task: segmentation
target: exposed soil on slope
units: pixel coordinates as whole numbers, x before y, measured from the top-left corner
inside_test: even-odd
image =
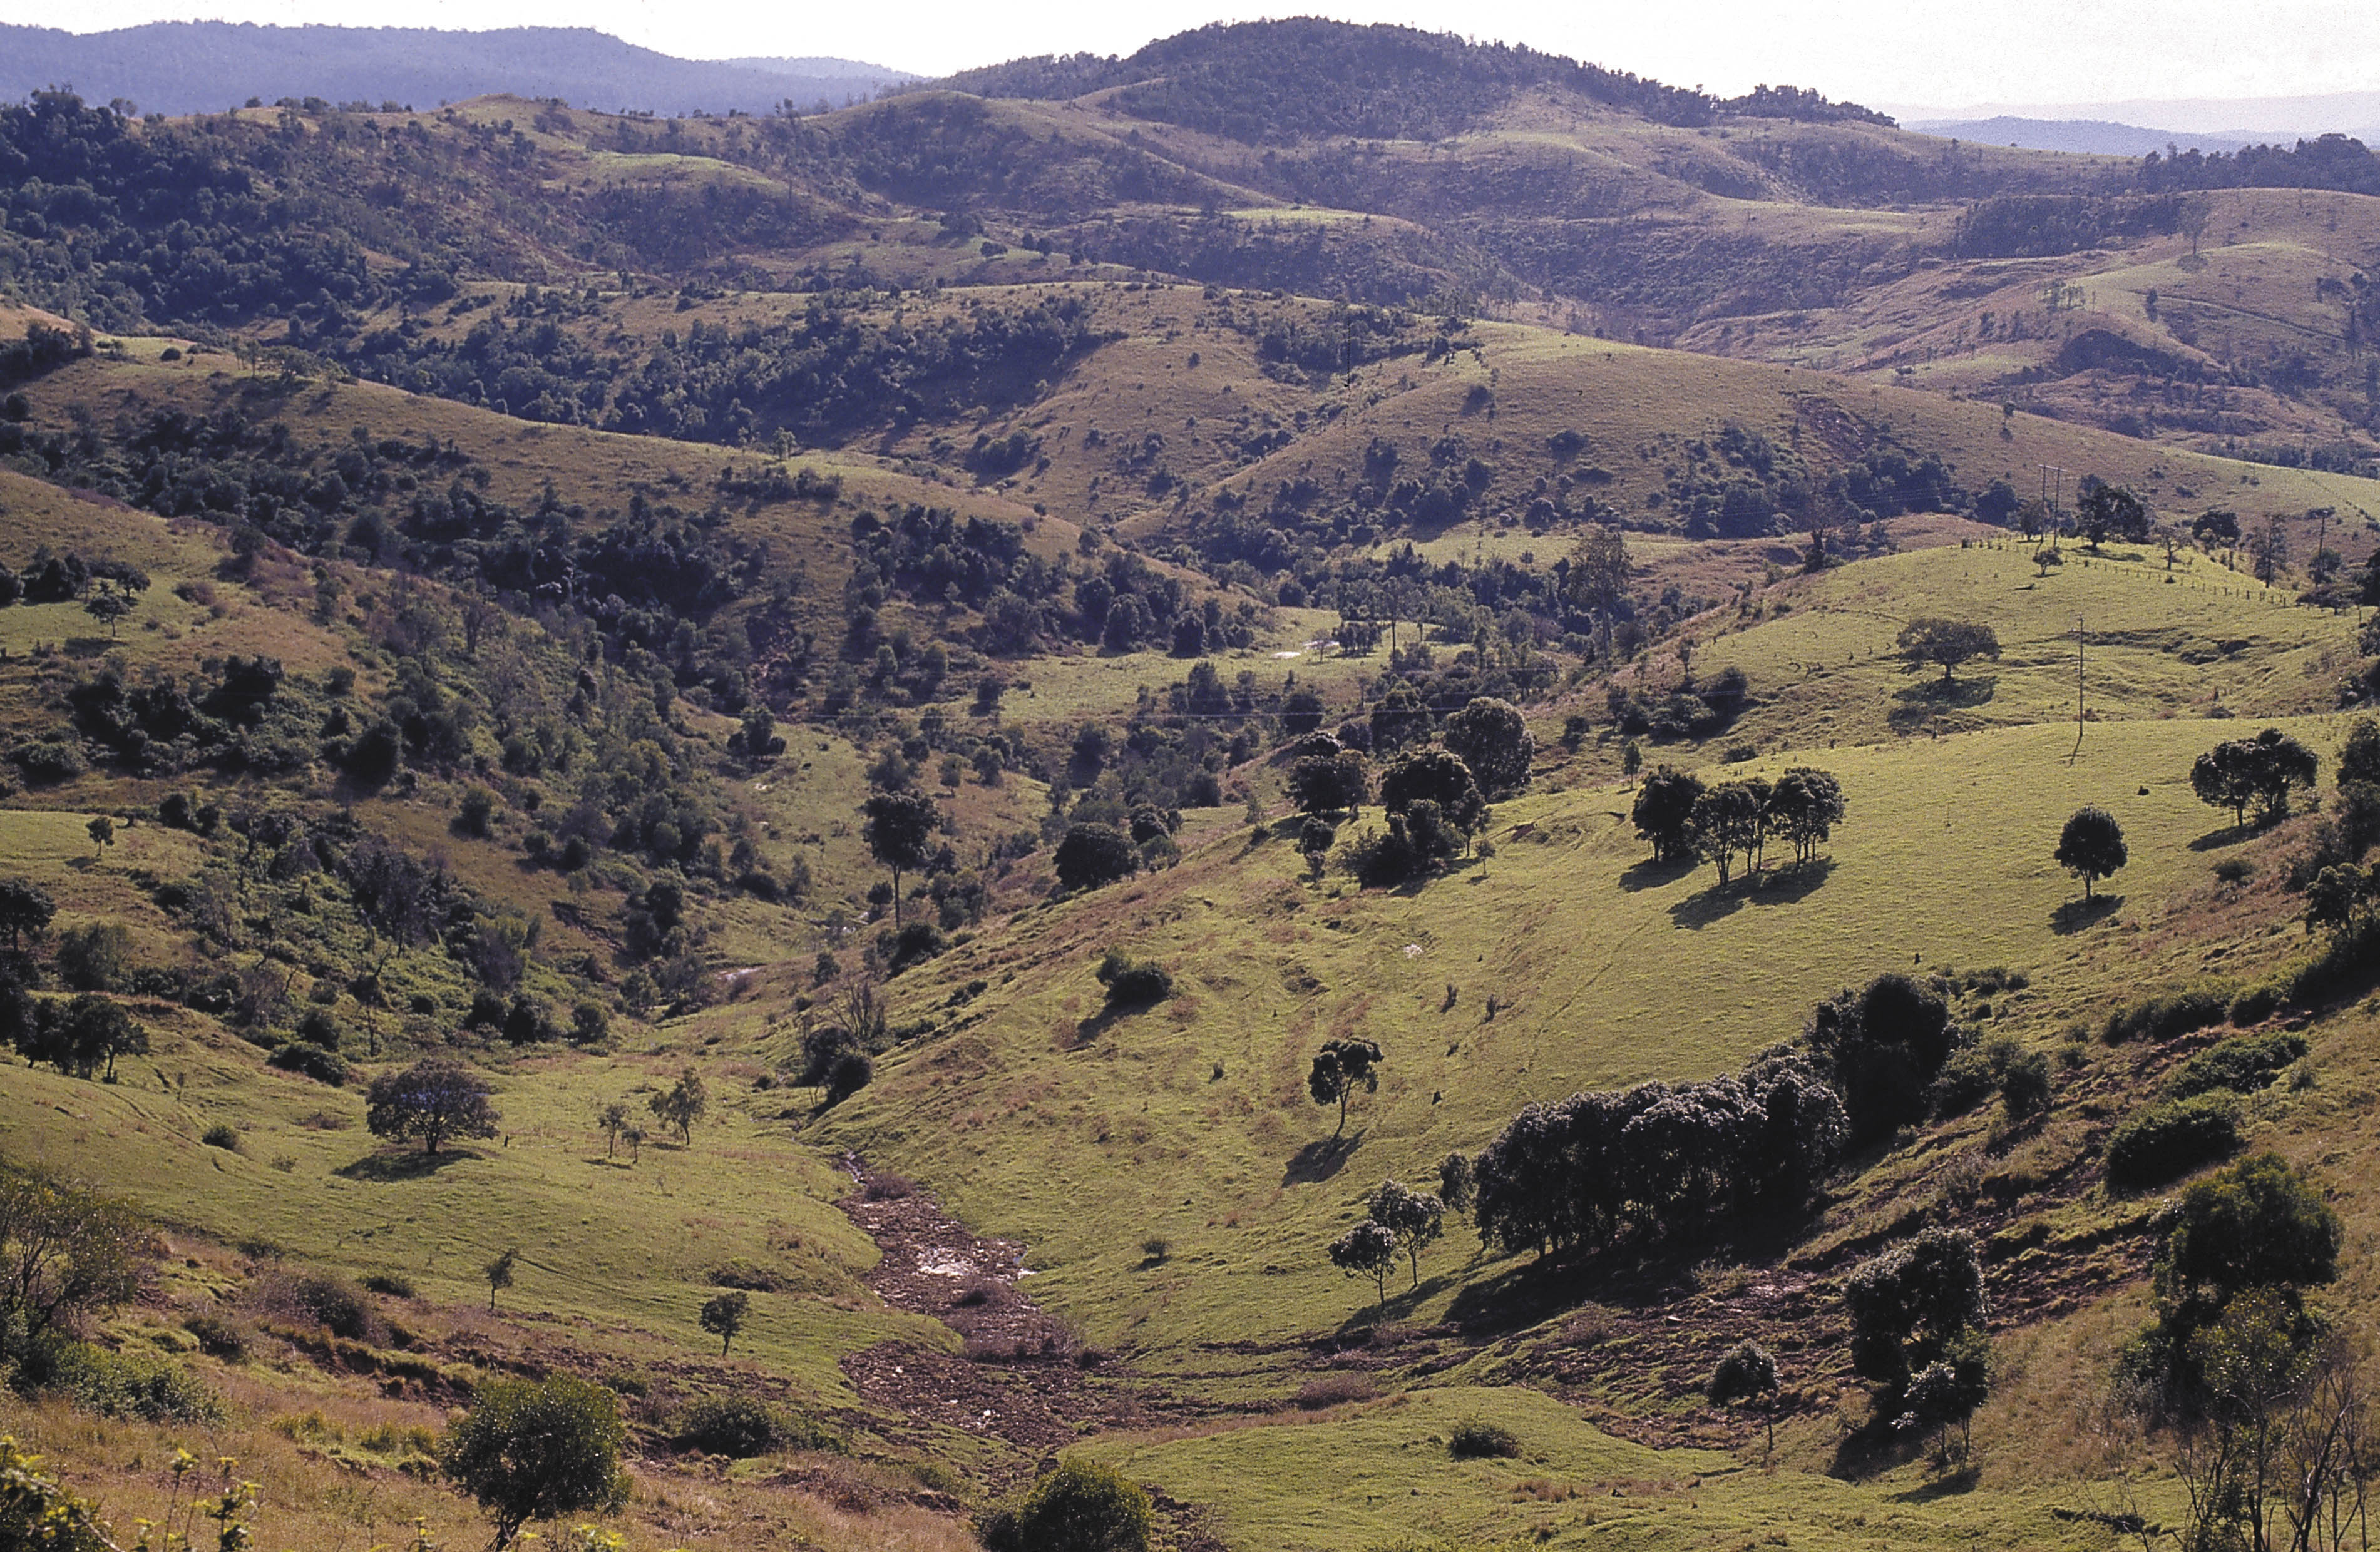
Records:
[[[1016,1453],[1006,1474],[1012,1482],[1049,1465],[1062,1449],[1091,1432],[1204,1420],[1220,1410],[1174,1394],[1133,1374],[1111,1356],[1084,1346],[1065,1326],[1038,1308],[1024,1290],[1023,1247],[975,1234],[945,1214],[930,1195],[896,1176],[872,1171],[856,1157],[845,1156],[857,1190],[837,1205],[878,1243],[882,1259],[863,1280],[892,1308],[941,1319],[965,1339],[963,1355],[901,1341],[888,1341],[845,1357],[841,1364],[860,1397],[907,1418],[912,1441],[925,1444],[939,1429],[955,1429],[1004,1443]],[[1224,1552],[1199,1509],[1153,1493],[1177,1552]]]

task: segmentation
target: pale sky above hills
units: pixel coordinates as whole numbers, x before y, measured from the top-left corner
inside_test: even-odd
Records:
[[[1035,0],[1026,5],[950,0],[852,6],[756,4],[742,0],[0,0],[0,20],[90,31],[167,18],[482,29],[516,25],[589,26],[681,57],[813,54],[858,59],[931,75],[1032,53],[1126,53],[1150,39],[1214,20],[1317,13],[1356,21],[1392,21],[1527,45],[1730,95],[1759,82],[1788,82],[1864,103],[1945,109],[2154,99],[2277,97],[2370,90],[2380,81],[2380,5],[2371,0],[1714,0],[1626,5],[1517,0],[1330,0],[1218,10],[1215,0]]]

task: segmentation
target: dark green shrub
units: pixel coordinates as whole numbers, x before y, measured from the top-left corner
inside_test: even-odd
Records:
[[[1451,1430],[1449,1442],[1450,1452],[1455,1459],[1510,1458],[1518,1456],[1522,1450],[1520,1441],[1511,1431],[1496,1425],[1474,1420],[1459,1424]]]
[[[2040,1113],[2049,1107],[2053,1091],[2050,1061],[2046,1052],[2022,1052],[2010,1061],[2000,1075],[2000,1099],[2010,1118],[2022,1120]]]
[[[223,1403],[207,1386],[179,1366],[161,1357],[115,1353],[80,1342],[45,1342],[23,1357],[18,1380],[28,1388],[63,1393],[82,1408],[108,1417],[153,1423],[217,1423],[224,1418]]]
[[[200,1314],[187,1317],[183,1326],[197,1341],[200,1351],[208,1355],[234,1363],[242,1361],[246,1355],[245,1332],[225,1320],[212,1315]]]
[[[2228,1011],[2228,1021],[2235,1027],[2251,1027],[2265,1021],[2277,1010],[2283,1000],[2283,989],[2270,982],[2242,991],[2232,1002]]]
[[[2248,1094],[2266,1087],[2284,1070],[2308,1054],[2308,1043],[2296,1034],[2276,1033],[2236,1037],[2217,1043],[2198,1054],[2182,1066],[2166,1086],[2169,1096],[2180,1099],[2221,1090]]]
[[[275,1069],[298,1073],[332,1086],[343,1086],[351,1073],[346,1062],[336,1052],[305,1041],[294,1041],[276,1049],[268,1059],[268,1065]]]
[[[227,1123],[219,1122],[209,1127],[201,1135],[201,1142],[205,1146],[237,1153],[240,1151],[241,1135],[237,1128]]]
[[[27,783],[35,786],[50,785],[68,781],[86,772],[90,767],[79,749],[71,744],[54,740],[42,740],[21,745],[10,755]]]
[[[1155,1530],[1155,1511],[1148,1493],[1109,1465],[1069,1460],[1039,1476],[1020,1501],[987,1511],[977,1527],[987,1552],[1147,1552]]]
[[[2123,1191],[2155,1186],[2230,1154],[2240,1146],[2237,1100],[2224,1092],[2148,1106],[2125,1120],[2111,1134],[2106,1151],[2107,1176],[2110,1185]]]
[[[827,1101],[831,1104],[838,1103],[868,1086],[873,1077],[873,1064],[870,1057],[857,1049],[845,1049],[836,1054],[829,1064],[823,1085]]]
[[[409,1279],[399,1273],[382,1273],[367,1276],[363,1280],[363,1287],[370,1291],[385,1296],[410,1299],[416,1297],[416,1288]]]
[[[2167,1039],[2225,1021],[2233,1004],[2233,988],[2218,982],[2177,992],[2148,996],[2108,1014],[2101,1037],[2110,1046],[2134,1038]]]
[[[912,965],[937,957],[949,948],[948,939],[937,926],[929,922],[913,921],[903,926],[892,940],[888,968],[893,975]]]
[[[2005,1061],[2001,1047],[2014,1042],[1998,1041],[1967,1048],[1956,1053],[1943,1067],[1931,1085],[1931,1110],[1937,1117],[1954,1117],[1971,1111],[1997,1090]]]
[[[1716,1405],[1727,1405],[1776,1391],[1779,1387],[1779,1371],[1773,1355],[1758,1342],[1747,1339],[1722,1357],[1706,1387],[1706,1397]]]
[[[680,1415],[674,1437],[679,1448],[743,1460],[779,1449],[841,1450],[843,1440],[816,1420],[747,1396],[705,1398],[689,1404]]]
[[[344,1279],[323,1273],[308,1273],[283,1279],[268,1291],[268,1302],[293,1316],[311,1321],[337,1336],[350,1340],[365,1340],[371,1328],[371,1313],[360,1289]]]
[[[1135,961],[1112,949],[1107,951],[1094,975],[1107,988],[1107,1002],[1111,1009],[1123,1010],[1148,1006],[1170,997],[1174,987],[1170,972],[1158,963]]]

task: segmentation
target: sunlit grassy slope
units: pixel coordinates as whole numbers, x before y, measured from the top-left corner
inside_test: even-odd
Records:
[[[1417,1389],[1314,1420],[1235,1428],[1161,1442],[1095,1446],[1091,1451],[1178,1497],[1220,1505],[1218,1517],[1232,1546],[1304,1552],[1389,1546],[1463,1545],[1649,1549],[1776,1546],[1828,1548],[2090,1546],[2093,1533],[2052,1518],[2053,1495],[2008,1489],[1940,1493],[1835,1480],[1813,1473],[1768,1471],[1721,1451],[1649,1449],[1619,1440],[1581,1421],[1573,1410],[1534,1388],[1490,1386]],[[1451,1459],[1448,1445],[1454,1429],[1469,1423],[1505,1428],[1522,1446],[1514,1459]]]
[[[1524,1101],[1645,1078],[1706,1076],[1794,1033],[1822,994],[1889,967],[2003,964],[2034,976],[2020,1026],[2047,1031],[2051,1011],[2082,1010],[2161,973],[2154,959],[2082,965],[2084,949],[2143,932],[2171,897],[2202,882],[2210,859],[2192,844],[2228,825],[2190,793],[2189,761],[2236,725],[2204,720],[2211,687],[2240,706],[2301,701],[2325,652],[2343,651],[2350,621],[2244,600],[2228,572],[2167,586],[2137,563],[2077,564],[2041,584],[2011,552],[1943,548],[1847,567],[1811,585],[1791,612],[1718,640],[1696,665],[1743,664],[1758,692],[1778,695],[1760,758],[1724,773],[1768,775],[1804,760],[1837,772],[1852,810],[1821,868],[1772,871],[1757,890],[1716,891],[1710,870],[1653,869],[1624,816],[1633,794],[1618,786],[1537,793],[1498,806],[1495,858],[1415,890],[1381,892],[1309,884],[1293,850],[1230,828],[1157,877],[1027,913],[899,985],[905,1004],[925,1010],[958,981],[986,976],[997,988],[942,1037],[891,1062],[876,1086],[838,1111],[828,1134],[868,1146],[933,1180],[970,1219],[1027,1241],[1048,1297],[1085,1319],[1099,1337],[1163,1350],[1215,1330],[1283,1337],[1354,1302],[1319,1252],[1380,1176],[1427,1174],[1450,1148],[1477,1146]],[[1962,670],[1961,734],[1897,738],[1886,727],[1912,686],[1930,684],[1881,654],[1910,614],[1940,612],[2000,621],[2004,660]],[[1357,1101],[1358,1147],[1330,1179],[1313,1180],[1309,1149],[1331,1126],[1304,1097],[1305,1062],[1322,1037],[1356,1030],[1380,1040],[1390,1053],[1379,1094]],[[2082,928],[2062,909],[2080,891],[2049,856],[2064,817],[2086,802],[2108,806],[2126,825],[2133,863],[2109,885],[2125,907]],[[1105,1020],[1090,964],[1109,946],[1161,958],[1182,976],[1185,994],[1148,1012]],[[2094,709],[2075,750],[2069,611],[2105,624],[2088,647]],[[2287,723],[2326,752],[2343,730],[2314,717]],[[1167,1266],[1143,1269],[1140,1240],[1155,1233],[1177,1247]],[[1805,667],[1821,649],[1841,659],[1821,677]]]

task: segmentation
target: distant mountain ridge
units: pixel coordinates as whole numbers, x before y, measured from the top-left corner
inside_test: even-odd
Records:
[[[1661,124],[1695,127],[1731,115],[1788,118],[1808,122],[1892,125],[1887,115],[1802,89],[1766,86],[1731,100],[1517,45],[1473,42],[1460,36],[1389,24],[1355,25],[1313,16],[1273,20],[1211,24],[1153,42],[1128,56],[1045,55],[1010,60],[918,85],[991,98],[1065,100],[1106,91],[1124,113],[1250,143],[1281,144],[1339,134],[1376,139],[1439,139],[1457,134],[1531,88],[1565,92]]]
[[[17,100],[48,87],[70,85],[88,102],[128,100],[143,111],[180,115],[310,96],[333,103],[390,102],[419,108],[494,92],[562,99],[577,106],[674,115],[697,111],[768,113],[788,99],[804,110],[822,102],[837,108],[915,78],[885,67],[835,59],[684,60],[637,46],[590,29],[522,28],[470,32],[426,29],[295,28],[204,21],[156,23],[92,34],[0,24],[0,99]]]
[[[2287,144],[2294,136],[2232,137],[2162,129],[2097,119],[2046,119],[2000,115],[1984,119],[1912,121],[1903,127],[1918,133],[1998,146],[2137,158],[2153,152],[2164,154],[2169,146],[2210,153],[2237,152],[2249,145],[2272,140]]]

